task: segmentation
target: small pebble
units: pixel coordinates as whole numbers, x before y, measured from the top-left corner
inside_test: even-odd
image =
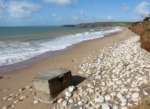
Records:
[[[9,98],[8,96],[7,96],[2,99],[5,100]]]
[[[5,89],[4,92],[8,91],[10,89]]]
[[[15,105],[18,101],[19,103],[19,100],[15,100],[14,103]]]
[[[21,92],[26,88],[22,88],[18,90],[20,91]]]
[[[15,106],[15,104],[12,104],[11,107],[14,108]]]
[[[7,109],[12,106],[10,105],[6,106],[5,106],[1,109]]]
[[[14,98],[8,98],[8,101],[12,100]]]
[[[16,94],[15,97],[18,97],[19,95],[20,94]]]
[[[66,91],[65,94],[67,97],[71,97],[72,95],[72,93],[68,91]]]
[[[32,88],[32,86],[26,86],[27,91],[28,90]]]
[[[111,96],[110,95],[106,95],[105,98],[106,102],[107,101],[111,100]]]
[[[82,100],[81,102],[80,100],[78,103],[79,106],[82,106],[83,104]]]
[[[39,101],[38,100],[34,100],[34,104],[37,104]]]
[[[65,99],[62,103],[62,104],[65,108],[67,105],[67,101]]]
[[[27,96],[22,96],[21,95],[20,100],[24,100]]]
[[[102,109],[110,109],[110,106],[107,104],[102,104]]]
[[[69,86],[69,88],[68,88],[70,92],[72,92],[76,89],[75,88],[74,86]]]

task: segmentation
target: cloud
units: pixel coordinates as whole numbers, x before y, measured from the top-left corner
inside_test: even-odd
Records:
[[[125,3],[123,8],[125,12],[126,12],[130,11],[130,7],[126,5],[128,4]]]
[[[79,20],[78,16],[76,16],[72,18],[74,19],[72,20],[78,21]]]
[[[8,3],[7,4],[7,10],[9,14],[9,16],[13,18],[22,19],[31,18],[33,14],[39,11],[41,7],[39,5],[35,4],[25,1],[12,1]]]
[[[74,6],[77,2],[77,0],[43,0],[43,2],[48,3],[53,3],[63,6],[68,6],[73,4]]]
[[[148,16],[149,12],[148,7],[149,3],[145,1],[143,2],[142,2],[136,6],[138,7],[135,8],[135,12],[141,16],[141,17],[145,17]]]
[[[55,18],[58,16],[54,13],[53,15],[52,13],[52,17]]]
[[[84,10],[81,10],[80,13],[82,16],[84,14]]]
[[[110,14],[108,17],[107,15],[107,20],[113,20],[113,18]]]

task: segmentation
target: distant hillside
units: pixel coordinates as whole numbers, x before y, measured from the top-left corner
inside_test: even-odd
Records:
[[[63,27],[75,27],[88,28],[101,27],[112,27],[116,26],[125,27],[129,27],[130,26],[132,22],[96,22],[92,23],[83,23],[75,25],[63,25]]]
[[[94,23],[82,23],[75,26],[78,27],[91,27],[89,28],[98,27],[107,27],[120,26],[126,26],[127,27],[131,25],[131,22],[96,22]]]
[[[75,27],[77,25],[63,25],[60,27]]]

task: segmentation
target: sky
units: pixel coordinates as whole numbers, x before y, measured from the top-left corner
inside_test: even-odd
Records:
[[[144,19],[149,14],[150,10],[150,1],[148,0],[147,1],[143,0],[0,0],[0,26],[38,26],[42,25],[49,26],[61,25],[70,24],[75,24],[91,22],[99,22],[118,21],[139,21]]]

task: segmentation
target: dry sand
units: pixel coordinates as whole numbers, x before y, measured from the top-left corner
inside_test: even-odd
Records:
[[[76,44],[74,48],[65,52],[61,54],[56,55],[49,58],[47,58],[33,65],[23,69],[14,73],[8,74],[3,75],[3,78],[0,78],[0,108],[4,107],[5,106],[12,105],[14,101],[18,99],[21,95],[24,95],[29,96],[23,101],[18,102],[14,108],[17,109],[51,109],[51,106],[48,104],[39,103],[35,105],[33,103],[34,100],[33,93],[30,92],[32,91],[26,90],[22,90],[24,91],[20,92],[19,91],[20,88],[24,88],[29,85],[29,86],[33,86],[33,84],[32,80],[35,74],[37,73],[48,69],[61,67],[64,68],[71,69],[73,77],[74,85],[78,85],[82,83],[85,78],[85,75],[80,75],[78,74],[79,66],[83,58],[89,56],[87,55],[92,55],[94,59],[99,53],[100,55],[100,50],[107,46],[108,45],[112,44],[117,41],[126,39],[133,36],[137,36],[125,27],[124,29],[116,33],[117,34],[110,35],[106,37],[92,40],[83,42],[78,44]],[[20,94],[18,98],[17,96],[15,99],[9,101],[7,100],[3,100],[3,98],[10,95],[11,94]],[[3,91],[6,89],[8,89],[7,91]]]

